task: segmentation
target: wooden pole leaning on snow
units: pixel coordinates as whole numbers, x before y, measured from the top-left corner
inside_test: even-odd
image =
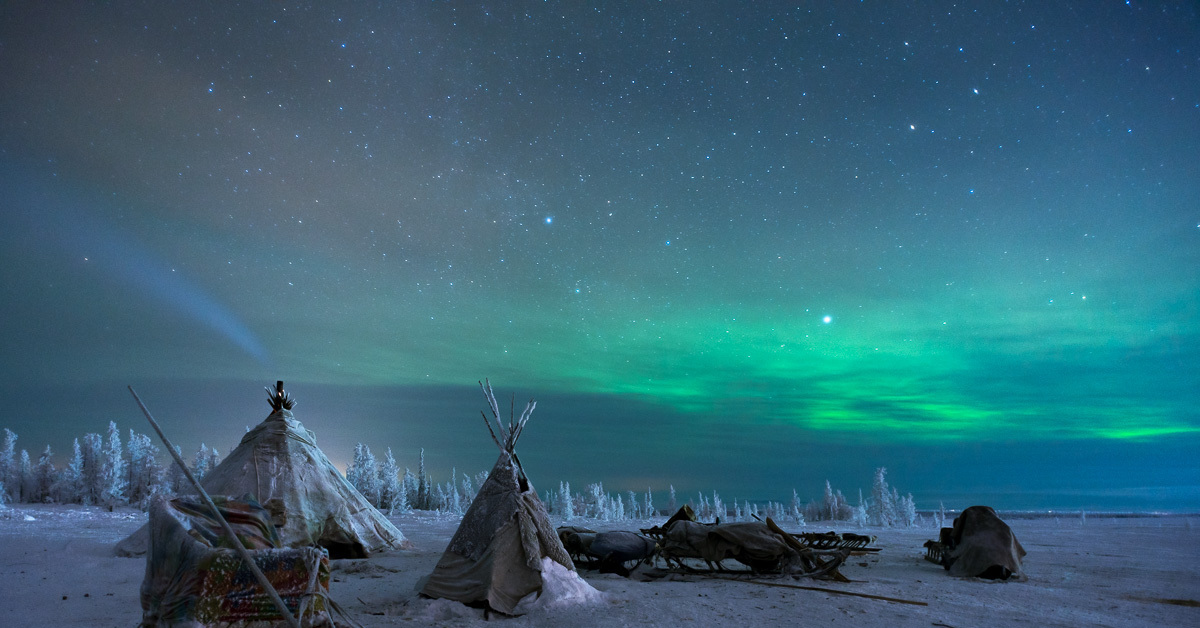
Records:
[[[280,613],[293,628],[302,628],[298,619],[290,612],[285,603],[266,576],[257,565],[249,552],[238,539],[236,533],[220,512],[218,508],[190,471],[181,457],[131,386],[127,386],[145,416],[189,481],[197,491],[214,516],[218,520],[233,546],[261,586],[265,590]]]

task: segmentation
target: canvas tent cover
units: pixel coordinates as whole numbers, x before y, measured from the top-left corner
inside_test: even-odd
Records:
[[[410,547],[404,535],[362,496],[342,475],[317,446],[314,434],[297,421],[290,410],[278,409],[243,437],[239,445],[215,468],[202,479],[201,484],[210,495],[252,495],[275,515],[281,541],[284,547],[300,547],[317,544],[328,549],[332,558],[357,558],[382,549]],[[117,545],[117,554],[129,556],[140,555],[146,551],[147,528],[144,527]]]
[[[541,592],[543,587],[544,558],[548,558],[573,574],[574,567],[550,523],[544,507],[511,453],[503,451],[490,474],[465,514],[455,535],[420,593],[429,597],[453,599],[468,604],[486,603],[490,608],[508,614],[515,614],[518,602],[528,595]]]
[[[1026,552],[1010,528],[990,506],[973,506],[963,510],[954,521],[950,536],[950,563],[947,568],[951,576],[968,577],[981,576],[1007,578],[1011,576],[1022,577],[1022,560]]]
[[[150,513],[150,545],[141,592],[144,628],[247,623],[281,619],[276,608],[224,534],[220,524],[199,500],[157,498],[152,505]],[[241,544],[251,550],[255,562],[266,575],[293,614],[302,607],[306,625],[328,624],[327,601],[330,573],[328,557],[318,547],[279,549],[279,538],[268,511],[248,496],[239,500],[214,498],[223,516],[234,529]]]

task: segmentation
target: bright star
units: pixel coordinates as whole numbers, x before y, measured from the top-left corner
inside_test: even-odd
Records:
[[[548,224],[552,224],[553,218],[552,216],[547,216],[545,219],[545,223]]]
[[[826,324],[828,324],[832,322],[832,317],[829,315],[827,315],[823,317],[822,322]]]

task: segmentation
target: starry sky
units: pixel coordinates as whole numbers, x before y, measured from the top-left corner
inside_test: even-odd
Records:
[[[261,387],[282,378],[300,402],[295,411],[333,460],[344,465],[359,440],[413,468],[422,446],[433,477],[488,469],[496,456],[478,413],[486,405],[476,382],[488,376],[501,397],[540,402],[519,449],[536,486],[603,481],[610,490],[719,491],[725,500],[818,497],[827,479],[855,499],[878,465],[921,506],[1200,510],[1200,33],[1195,2],[636,2],[361,3],[5,2],[0,15],[0,423],[19,434],[18,448],[69,450],[71,437],[117,425],[148,431],[125,386],[133,384],[178,444],[192,451],[202,440],[224,452],[268,412]]]

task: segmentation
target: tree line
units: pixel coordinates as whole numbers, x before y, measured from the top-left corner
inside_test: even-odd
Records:
[[[92,505],[105,507],[130,506],[147,510],[152,497],[192,493],[183,473],[169,457],[162,464],[162,451],[148,436],[130,430],[124,442],[115,422],[110,422],[106,436],[91,432],[75,439],[67,465],[57,469],[49,445],[34,463],[27,450],[16,451],[17,435],[5,427],[0,452],[0,503],[55,503]],[[856,526],[907,527],[920,522],[912,495],[903,496],[887,483],[885,467],[876,469],[869,499],[859,490],[858,504],[852,506],[840,490],[835,490],[827,480],[823,498],[805,503],[793,489],[790,502],[753,503],[747,500],[727,503],[715,491],[680,501],[672,484],[663,508],[657,508],[650,487],[641,495],[633,491],[610,493],[599,483],[588,484],[584,492],[573,492],[568,482],[542,492],[542,500],[550,514],[569,520],[579,517],[613,521],[650,519],[672,514],[686,502],[701,520],[744,521],[763,516],[800,525],[820,521],[844,521]],[[381,463],[365,444],[358,443],[345,477],[373,506],[389,514],[420,510],[462,515],[488,477],[487,470],[471,475],[452,470],[449,482],[435,482],[425,468],[424,449],[420,450],[417,471],[405,467],[402,472],[389,446]],[[221,462],[218,449],[201,444],[194,454],[189,468],[198,480]]]

